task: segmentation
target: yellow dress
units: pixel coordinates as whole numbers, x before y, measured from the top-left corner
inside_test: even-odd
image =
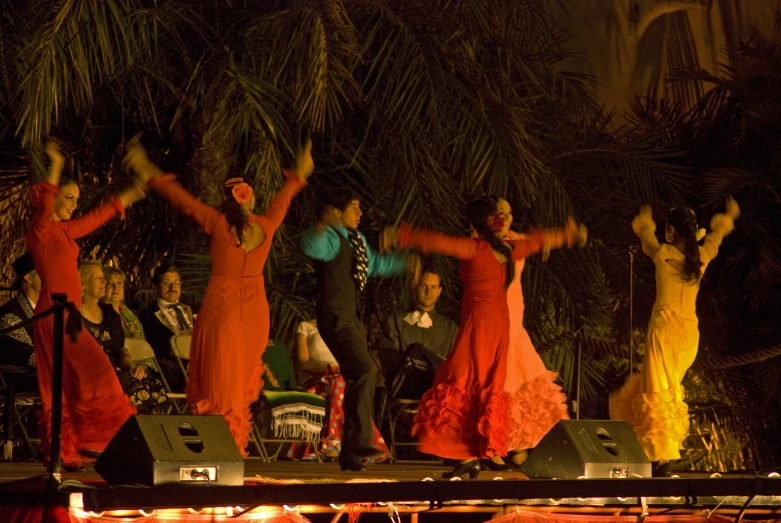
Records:
[[[653,461],[680,459],[680,449],[689,429],[688,407],[684,400],[683,376],[694,361],[698,350],[699,335],[695,304],[700,281],[684,281],[679,271],[685,259],[684,255],[670,244],[659,245],[653,234],[655,226],[649,214],[647,219],[636,219],[633,226],[643,242],[643,250],[654,259],[656,280],[656,299],[649,323],[644,357],[640,373],[631,375],[623,387],[610,396],[610,419],[628,421],[649,459]],[[722,238],[732,230],[732,221],[728,216],[721,214],[714,217],[711,226],[714,232],[708,235],[699,250],[703,274],[709,263],[716,255]]]

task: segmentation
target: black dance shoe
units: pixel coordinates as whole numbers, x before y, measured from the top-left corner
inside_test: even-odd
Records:
[[[669,460],[660,465],[658,461],[654,461],[656,462],[652,462],[652,477],[672,477],[672,464]]]
[[[480,459],[475,459],[464,463],[460,463],[454,467],[451,471],[442,474],[442,479],[449,479],[457,477],[460,478],[468,474],[469,479],[476,479],[481,469]]]
[[[62,467],[63,470],[70,473],[79,473],[86,472],[86,467],[82,465],[71,465],[63,464]]]
[[[99,458],[100,458],[101,454],[103,454],[99,451],[88,449],[80,449],[76,452],[83,457],[90,458],[95,460]]]
[[[376,448],[372,446],[365,447],[361,446],[356,448],[351,449],[350,452],[356,456],[360,457],[369,458],[383,456],[385,452]]]
[[[343,450],[340,452],[339,459],[340,467],[342,471],[359,471],[366,470],[366,467],[362,460],[360,456],[357,455],[349,451]]]
[[[498,463],[490,459],[481,459],[480,462],[482,470],[499,471],[507,471],[511,469],[509,465],[505,463]]]

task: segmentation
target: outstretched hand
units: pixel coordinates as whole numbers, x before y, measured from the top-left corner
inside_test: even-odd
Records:
[[[729,197],[726,202],[725,212],[733,221],[737,219],[740,215],[740,209],[736,201],[733,197]]]
[[[312,142],[310,138],[303,148],[299,150],[296,156],[296,164],[294,170],[301,179],[306,180],[311,176],[314,171],[314,164],[311,152],[312,150]]]
[[[568,247],[572,247],[576,246],[581,248],[585,246],[588,238],[588,230],[584,224],[578,224],[573,217],[568,217],[565,227],[565,235]]]
[[[408,253],[406,257],[406,261],[408,270],[412,276],[412,285],[417,286],[420,280],[422,273],[422,263],[420,257],[417,253]]]
[[[646,227],[651,227],[655,232],[656,226],[653,217],[652,209],[650,205],[645,205],[640,208],[638,213],[632,222],[632,227],[634,232],[639,235],[642,229]]]
[[[399,248],[399,231],[398,227],[386,227],[381,234],[379,240],[379,251],[382,253],[393,251]]]
[[[51,162],[52,166],[57,166],[61,168],[64,166],[65,158],[61,151],[58,143],[53,140],[49,140],[46,145],[45,151]]]
[[[163,174],[161,169],[150,160],[146,151],[141,144],[140,139],[141,134],[139,133],[132,138],[126,146],[127,153],[123,161],[124,165],[133,170],[137,178],[145,185],[151,178],[159,176]]]

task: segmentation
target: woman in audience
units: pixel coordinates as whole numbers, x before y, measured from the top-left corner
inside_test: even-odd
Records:
[[[106,291],[105,296],[102,301],[112,306],[114,310],[118,313],[121,319],[125,338],[141,339],[145,339],[143,328],[138,318],[128,306],[124,303],[125,297],[125,284],[127,280],[127,276],[125,272],[118,268],[112,267],[104,267],[104,274],[106,281]]]
[[[345,382],[339,371],[339,365],[318,332],[316,319],[300,322],[296,335],[296,355],[298,366],[303,383],[310,393],[316,394],[326,399],[326,414],[321,435],[320,449],[327,460],[334,460],[338,458],[344,431],[344,412],[343,405]],[[308,460],[315,459],[313,451],[308,443],[294,443],[288,451],[287,458]],[[375,425],[372,445],[384,454],[370,458],[370,462],[377,463],[388,460],[390,453],[379,431]],[[308,375],[308,379],[302,377]]]
[[[82,304],[77,264],[80,249],[74,241],[89,234],[117,215],[124,215],[125,209],[144,197],[145,180],[140,178],[128,189],[80,217],[72,218],[79,196],[79,186],[75,181],[61,177],[65,160],[57,145],[50,142],[46,148],[51,164],[46,179],[33,185],[31,192],[32,219],[26,238],[27,247],[33,257],[35,267],[41,279],[41,293],[35,309],[36,314],[46,311],[53,305],[52,293],[64,293],[77,309]],[[64,466],[74,470],[81,470],[84,456],[94,459],[105,447],[121,426],[136,410],[126,396],[101,348],[90,334],[82,330],[77,336],[74,328],[64,340],[62,439],[61,456]],[[44,409],[41,419],[42,441],[39,447],[45,454],[50,450],[54,319],[50,316],[33,324],[33,337],[39,387]],[[67,313],[66,321],[72,326],[81,320],[76,310]]]
[[[106,294],[106,280],[101,264],[95,260],[81,264],[79,271],[82,287],[82,303],[80,311],[86,328],[93,336],[108,357],[123,389],[141,414],[165,413],[168,407],[165,390],[157,374],[144,365],[135,365],[124,346],[125,338],[120,317],[111,305],[100,301]]]

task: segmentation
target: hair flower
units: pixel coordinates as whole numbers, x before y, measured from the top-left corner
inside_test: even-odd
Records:
[[[239,183],[233,187],[231,193],[237,202],[242,205],[249,203],[252,199],[254,191],[251,186],[246,183]]]

